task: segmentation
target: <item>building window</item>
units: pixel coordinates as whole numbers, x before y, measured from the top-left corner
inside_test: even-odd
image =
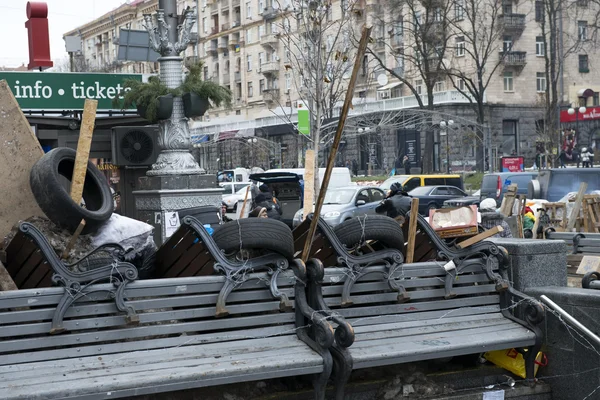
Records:
[[[260,40],[265,34],[265,27],[264,25],[260,25],[258,28],[258,40]]]
[[[536,56],[543,56],[545,55],[544,38],[543,36],[539,36],[537,37],[536,38]]]
[[[208,26],[207,19],[208,18],[204,17],[202,19],[202,24],[204,33],[208,33]]]
[[[596,92],[594,92],[593,97],[593,106],[597,106],[600,105],[600,93]]]
[[[363,77],[367,76],[368,66],[368,57],[366,54],[363,58],[361,68],[361,76]]]
[[[588,0],[577,0],[577,6],[582,7],[587,7],[588,5]]]
[[[248,44],[252,43],[253,40],[252,31],[253,28],[251,28],[246,30],[246,43]]]
[[[248,19],[251,19],[252,17],[252,7],[251,2],[246,2],[246,15]]]
[[[513,72],[504,72],[504,78],[503,76],[504,82],[504,91],[507,92],[513,92]]]
[[[512,0],[504,0],[502,6],[502,10],[504,15],[510,15],[513,13],[512,6]]]
[[[462,36],[460,36],[456,38],[456,55],[457,57],[461,57],[465,55],[465,44],[464,37]]]
[[[536,1],[535,2],[535,21],[538,22],[542,22],[544,19],[544,5],[543,1],[538,1],[540,0]]]
[[[441,22],[442,20],[442,12],[441,8],[437,7],[434,10],[434,22]]]
[[[465,89],[465,83],[464,79],[457,78],[457,83],[456,85],[459,90],[464,91]]]
[[[252,71],[252,56],[250,55],[248,55],[246,56],[247,60],[247,71]]]
[[[586,73],[590,72],[589,71],[588,56],[587,54],[583,55],[579,55],[579,72]]]
[[[503,155],[509,155],[516,154],[517,150],[517,145],[518,133],[517,135],[518,127],[518,121],[510,120],[503,120],[502,143],[500,149]]]
[[[259,92],[262,93],[264,92],[266,88],[265,85],[265,81],[264,79],[260,79],[259,82]]]
[[[578,21],[578,37],[580,41],[583,41],[587,40],[587,28],[588,26],[587,21]]]
[[[247,87],[248,97],[253,97],[253,81],[252,83],[251,81],[247,83]]]
[[[503,52],[509,52],[512,50],[513,44],[513,40],[512,36],[509,36],[507,35],[503,37]]]
[[[285,73],[285,89],[290,91],[292,82],[291,80],[291,76],[288,72],[286,75]]]
[[[265,63],[265,53],[263,52],[259,52],[258,56],[259,62],[259,66]]]
[[[546,76],[544,72],[537,72],[536,75],[536,91],[539,92],[546,92]]]
[[[455,0],[454,6],[455,20],[459,21],[464,19],[464,0]]]
[[[419,11],[415,11],[414,14],[414,23],[417,27],[421,25],[421,12]]]
[[[421,95],[422,93],[422,89],[423,81],[421,80],[416,80],[415,83],[415,88],[418,95]]]
[[[259,0],[258,3],[258,14],[262,14],[265,7],[264,0]]]
[[[441,92],[445,90],[445,82],[443,81],[436,81],[434,87],[434,91],[439,92]]]

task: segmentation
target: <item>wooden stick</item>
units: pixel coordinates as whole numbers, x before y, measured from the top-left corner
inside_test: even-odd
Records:
[[[309,214],[313,212],[314,201],[315,185],[314,174],[315,176],[315,155],[314,150],[310,149],[306,151],[305,158],[305,168],[303,180],[304,181],[303,208],[303,219],[306,219]]]
[[[411,203],[410,215],[408,233],[408,239],[406,255],[406,263],[413,263],[414,257],[414,250],[416,237],[417,225],[418,214],[419,202],[419,198],[412,198]]]
[[[85,227],[86,223],[85,220],[82,219],[76,230],[71,238],[71,239],[65,248],[61,256],[62,259],[66,259],[69,253],[75,244],[82,231]]]
[[[319,194],[302,254],[302,261],[307,262],[310,252],[313,238],[316,232],[320,212],[328,186],[336,156],[337,156],[339,146],[346,119],[351,105],[358,73],[361,67],[363,58],[365,53],[372,28],[363,26],[362,33],[357,52],[355,62],[348,86],[345,99],[339,119],[337,128],[331,149],[324,177]]]
[[[248,186],[246,190],[245,196],[244,199],[242,208],[240,214],[240,218],[244,218],[244,215],[247,202],[249,192],[250,188],[250,186]]]
[[[575,226],[576,222],[579,217],[583,199],[588,186],[586,182],[581,182],[579,190],[574,205],[568,220],[567,227],[567,231],[570,232]]]
[[[72,200],[78,204],[81,202],[85,180],[90,151],[96,116],[98,101],[94,100],[86,99],[85,102],[76,156],[72,179],[71,190],[70,194]]]
[[[461,249],[465,248],[481,241],[503,231],[503,228],[500,226],[496,226],[488,230],[470,238],[457,244],[457,247]]]

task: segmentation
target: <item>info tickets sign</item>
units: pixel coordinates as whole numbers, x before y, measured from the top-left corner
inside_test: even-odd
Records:
[[[28,72],[0,72],[0,80],[6,80],[21,108],[25,110],[76,110],[83,109],[86,98],[98,100],[98,110],[105,110],[115,109],[112,104],[114,98],[124,89],[123,84],[125,79],[147,80],[148,75],[134,74],[76,73]]]

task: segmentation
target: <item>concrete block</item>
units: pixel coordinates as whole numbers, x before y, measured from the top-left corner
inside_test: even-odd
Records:
[[[492,239],[496,244],[505,248],[511,256],[509,270],[509,277],[516,289],[523,291],[530,287],[547,286],[567,286],[567,280],[566,245],[563,241],[537,240],[501,238],[497,239]]]
[[[2,80],[0,84],[0,182],[2,182],[2,190],[0,190],[0,237],[8,234],[13,226],[21,220],[34,216],[44,216],[35,199],[29,185],[29,179],[31,168],[41,157],[44,153],[26,118],[23,114],[6,81]]]

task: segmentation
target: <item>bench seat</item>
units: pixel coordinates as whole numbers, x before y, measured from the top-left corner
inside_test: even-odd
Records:
[[[304,291],[307,280],[304,264],[296,259],[293,270],[284,270],[275,278],[279,288],[292,302],[293,309],[281,310],[280,301],[271,294],[272,275],[268,273],[247,273],[235,282],[233,291],[228,298],[228,315],[217,318],[217,298],[228,277],[213,276],[161,279],[132,282],[125,288],[124,296],[139,316],[139,325],[127,324],[126,316],[119,312],[107,291],[112,285],[93,285],[80,289],[85,293],[65,312],[64,331],[59,334],[48,333],[54,310],[64,293],[65,288],[46,288],[0,292],[0,399],[92,399],[119,398],[257,380],[306,375],[315,378],[315,397],[323,400],[325,385],[332,369],[332,360],[328,349],[334,341],[334,330],[324,317],[308,307]],[[317,336],[309,331],[315,329],[320,332]]]

